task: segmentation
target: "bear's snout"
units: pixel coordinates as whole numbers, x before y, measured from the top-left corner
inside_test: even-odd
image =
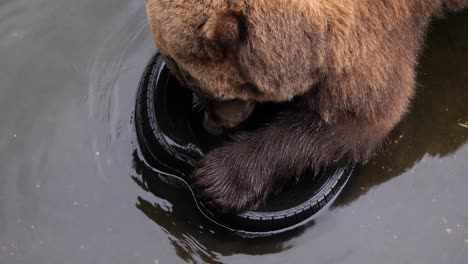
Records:
[[[209,115],[205,110],[203,118],[203,127],[206,132],[214,136],[218,136],[222,134],[223,134],[224,131],[222,126],[218,125]]]
[[[235,128],[243,122],[250,116],[254,109],[256,104],[254,101],[230,100],[232,101],[208,101],[204,102],[205,106],[205,111],[203,119],[203,128],[209,133],[213,135],[219,135],[223,133],[225,129],[229,130]]]

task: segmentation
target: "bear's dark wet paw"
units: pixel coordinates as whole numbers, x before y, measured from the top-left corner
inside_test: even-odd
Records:
[[[248,162],[249,155],[245,156],[228,147],[223,147],[214,150],[207,155],[197,166],[193,173],[194,183],[198,192],[199,199],[206,205],[218,211],[225,213],[239,213],[255,209],[266,200],[270,193],[267,182],[263,182],[258,180],[260,178],[259,171],[254,162]]]

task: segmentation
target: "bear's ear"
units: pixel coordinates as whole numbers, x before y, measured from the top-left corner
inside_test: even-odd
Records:
[[[229,11],[223,11],[212,14],[205,24],[202,29],[202,33],[204,38],[206,42],[210,47],[215,49],[219,51],[225,51],[230,49],[234,49],[237,45],[241,43],[246,39],[247,33],[246,23],[245,16],[239,12],[235,11],[227,10]]]

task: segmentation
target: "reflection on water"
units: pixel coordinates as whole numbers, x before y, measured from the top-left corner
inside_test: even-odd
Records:
[[[238,254],[258,255],[278,253],[291,247],[277,242],[287,240],[297,235],[302,232],[303,228],[299,229],[287,234],[283,234],[279,236],[253,239],[245,239],[223,230],[212,224],[203,217],[195,206],[192,195],[189,191],[181,187],[180,189],[175,188],[173,184],[165,183],[143,165],[136,154],[134,155],[135,169],[138,175],[132,177],[136,184],[140,186],[142,189],[155,195],[156,199],[147,200],[138,196],[136,207],[158,225],[162,227],[175,249],[178,256],[182,258],[187,262],[204,263],[220,263],[218,256],[227,256]],[[255,240],[255,245],[246,242]],[[312,226],[313,222],[307,225]]]
[[[468,12],[434,24],[419,70],[419,87],[412,111],[392,135],[385,152],[364,166],[329,212],[310,225],[291,233],[264,239],[247,240],[231,236],[211,226],[198,214],[188,193],[165,185],[148,172],[140,168],[134,158],[130,140],[132,131],[131,118],[137,86],[146,63],[155,51],[145,17],[144,1],[113,1],[5,0],[0,3],[0,192],[0,263],[254,263],[301,263],[313,261],[317,263],[355,263],[370,262],[397,263],[417,261],[423,263],[464,263],[468,255],[468,205],[466,201],[468,146],[468,129],[460,125],[468,121],[468,74]]]

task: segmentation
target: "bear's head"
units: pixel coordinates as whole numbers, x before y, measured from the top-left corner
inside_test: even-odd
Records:
[[[236,126],[248,117],[252,111],[256,102],[282,102],[290,100],[294,97],[303,94],[320,80],[320,68],[324,65],[326,47],[324,43],[325,22],[320,20],[320,12],[306,1],[296,0],[283,1],[259,0],[247,1],[225,0],[147,0],[147,11],[155,43],[168,67],[182,85],[191,90],[201,98],[206,107],[205,128],[214,132],[220,128]]]

